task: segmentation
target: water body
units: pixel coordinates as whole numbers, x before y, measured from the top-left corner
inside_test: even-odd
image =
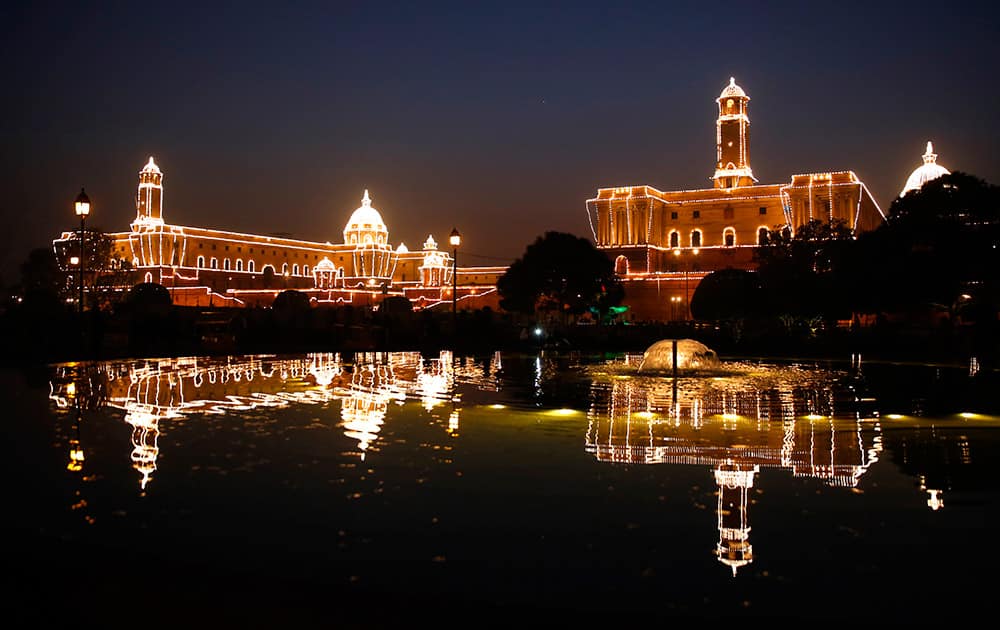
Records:
[[[968,366],[866,364],[856,356],[839,363],[724,361],[715,373],[672,379],[638,374],[641,355],[423,356],[414,352],[146,360],[52,366],[44,371],[0,373],[8,465],[7,560],[15,620],[37,624],[66,620],[150,627],[226,623],[269,627],[299,623],[375,627],[418,621],[487,624],[553,619],[574,622],[637,620],[680,615],[949,620],[988,610],[992,548],[983,542],[1000,506],[993,468],[1000,452],[996,373]]]

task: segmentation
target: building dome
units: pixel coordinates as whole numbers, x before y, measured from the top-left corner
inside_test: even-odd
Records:
[[[353,212],[344,230],[344,244],[368,244],[368,243],[385,245],[387,241],[388,230],[378,210],[371,206],[371,199],[367,190],[365,190],[362,205]]]
[[[947,169],[936,163],[937,154],[933,153],[933,149],[932,142],[928,141],[925,154],[922,156],[923,160],[923,164],[912,172],[899,196],[904,196],[910,191],[919,189],[927,182],[950,173]]]
[[[747,98],[747,96],[743,89],[735,83],[734,77],[731,77],[730,82],[723,90],[720,95],[719,100],[734,97]]]

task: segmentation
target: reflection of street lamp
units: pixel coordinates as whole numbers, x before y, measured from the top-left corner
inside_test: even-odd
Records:
[[[81,315],[84,307],[84,296],[83,279],[85,268],[85,255],[84,248],[85,226],[85,221],[90,212],[90,200],[82,187],[81,191],[75,200],[74,206],[76,215],[80,217],[80,241],[79,272],[79,299],[78,308]]]
[[[457,250],[461,242],[461,237],[456,228],[453,228],[449,238],[449,242],[453,248],[453,280],[452,303],[452,311],[453,329],[454,329],[457,307],[456,297],[457,285]]]

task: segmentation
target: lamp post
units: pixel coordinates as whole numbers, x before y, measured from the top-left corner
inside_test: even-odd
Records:
[[[457,287],[457,250],[461,242],[461,235],[454,227],[448,240],[453,248],[453,280],[452,303],[452,316],[453,330],[455,326],[457,309],[456,295]]]
[[[81,190],[74,203],[75,211],[76,215],[80,217],[80,233],[79,278],[78,284],[79,288],[78,310],[81,315],[84,308],[84,286],[85,258],[84,242],[85,234],[85,221],[90,212],[90,201],[82,186]]]

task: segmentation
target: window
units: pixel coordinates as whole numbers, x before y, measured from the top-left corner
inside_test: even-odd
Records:
[[[761,215],[762,216],[767,214],[767,208],[765,207],[759,207],[759,215]]]
[[[769,241],[769,230],[765,227],[760,227],[757,232],[757,245],[762,246],[767,245]]]
[[[255,263],[253,260],[249,260],[247,264],[247,270],[252,273],[255,272]]]
[[[736,242],[736,234],[734,228],[729,227],[729,228],[724,229],[723,238],[723,243],[725,247],[731,247],[735,246]]]
[[[282,267],[282,273],[283,275],[287,275],[289,270],[288,264],[286,263],[284,263]]]
[[[198,246],[199,249],[202,249],[203,247],[203,243],[199,243]]]
[[[216,250],[217,245],[213,243],[212,245],[212,249],[213,251]]]
[[[236,264],[236,270],[239,271],[243,271],[243,260],[241,259],[237,259]]]
[[[298,276],[299,274],[299,266],[298,264],[294,264],[292,268],[292,274]]]
[[[230,259],[226,258],[223,262],[223,269],[226,270],[230,270]]]
[[[701,247],[702,243],[702,234],[700,230],[694,230],[691,232],[690,241],[691,247]]]
[[[615,261],[615,274],[623,276],[628,274],[629,266],[627,258],[625,256],[619,255]]]
[[[678,219],[678,212],[674,211],[672,211],[671,214],[671,219],[674,220]]]
[[[308,276],[310,273],[310,269],[308,265],[303,265],[303,269],[302,272],[304,276]]]
[[[734,216],[734,209],[731,207],[728,207],[724,208],[724,218],[727,219],[732,219]]]
[[[198,256],[197,261],[197,268],[204,268],[205,263],[205,259],[204,256]]]
[[[217,258],[213,257],[212,257],[210,261],[210,268],[213,269],[218,269],[218,262]]]
[[[700,211],[698,210],[696,210],[692,212],[692,218],[696,219],[700,218]]]
[[[671,248],[679,248],[679,233],[675,230],[670,233],[669,241]]]

